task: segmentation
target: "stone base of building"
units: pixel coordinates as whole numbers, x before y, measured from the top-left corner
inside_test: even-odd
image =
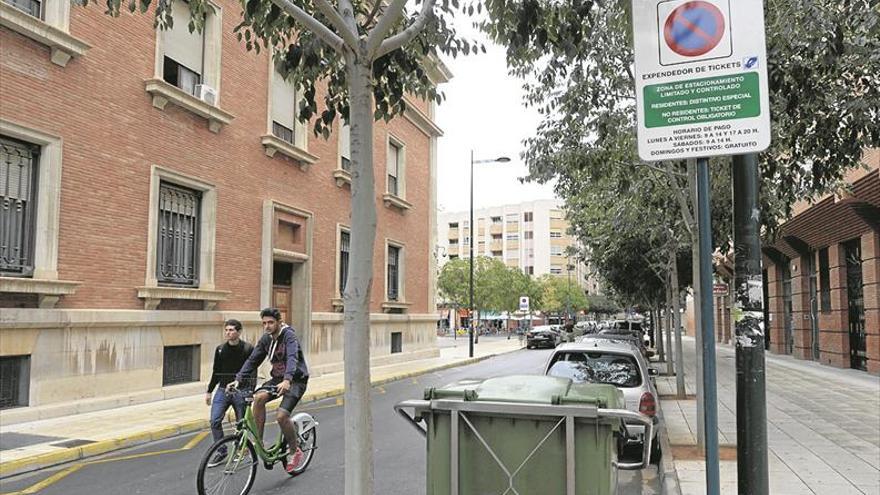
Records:
[[[13,365],[18,368],[19,407],[2,410],[2,423],[6,425],[76,413],[81,413],[197,394],[204,391],[211,374],[214,349],[223,342],[223,321],[234,317],[244,324],[243,338],[252,343],[263,334],[257,312],[67,310],[4,309],[0,318],[0,356],[7,362],[3,368]],[[372,314],[371,319],[371,363],[375,366],[440,356],[436,341],[436,314]],[[297,330],[312,376],[343,371],[343,340],[342,313],[312,313],[311,328]],[[268,375],[264,367],[260,375]]]

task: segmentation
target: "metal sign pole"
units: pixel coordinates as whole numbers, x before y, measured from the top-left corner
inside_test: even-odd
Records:
[[[736,334],[736,396],[738,491],[740,495],[769,495],[767,440],[763,309],[763,284],[758,197],[759,181],[757,158],[755,154],[733,156],[734,250],[735,254]]]
[[[708,495],[719,495],[720,488],[717,413],[717,394],[714,332],[712,242],[710,198],[708,158],[698,158],[696,163],[697,173],[697,208],[699,228],[699,257],[700,303],[702,330],[702,350],[703,407],[705,434],[705,445],[706,486]]]

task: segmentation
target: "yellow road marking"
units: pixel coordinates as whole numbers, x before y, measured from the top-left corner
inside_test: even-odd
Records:
[[[344,404],[344,399],[341,397],[337,397],[335,403],[338,406],[340,406]]]
[[[24,489],[19,491],[0,494],[1,495],[32,495],[60,481],[69,475],[87,466],[161,455],[186,451],[195,447],[210,434],[209,430],[198,433],[184,445],[180,448],[163,450],[97,460],[83,462],[60,471],[47,478]]]
[[[380,394],[384,394],[386,393],[386,389],[385,391],[384,387],[379,386],[378,388],[377,386],[377,390]]]

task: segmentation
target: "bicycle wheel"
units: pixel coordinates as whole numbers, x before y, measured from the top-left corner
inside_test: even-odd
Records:
[[[197,490],[199,495],[246,495],[253,485],[258,467],[258,459],[253,445],[248,440],[242,448],[240,435],[233,434],[220,439],[210,447],[201,460],[197,476]],[[222,457],[224,450],[227,455],[218,463],[218,456]]]
[[[316,435],[317,430],[314,428],[301,435],[299,439],[300,443],[299,447],[303,452],[304,456],[299,466],[295,467],[293,471],[287,473],[292,477],[297,476],[306,470],[312,459],[316,446]],[[288,457],[282,458],[282,463],[286,470]]]

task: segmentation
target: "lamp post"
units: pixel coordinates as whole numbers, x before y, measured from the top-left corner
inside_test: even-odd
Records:
[[[470,161],[470,198],[469,221],[469,324],[469,357],[473,357],[474,353],[474,255],[473,248],[476,229],[474,225],[474,210],[473,206],[474,194],[474,165],[485,163],[505,163],[510,162],[510,158],[503,156],[492,159],[474,160],[473,150],[471,150]]]

